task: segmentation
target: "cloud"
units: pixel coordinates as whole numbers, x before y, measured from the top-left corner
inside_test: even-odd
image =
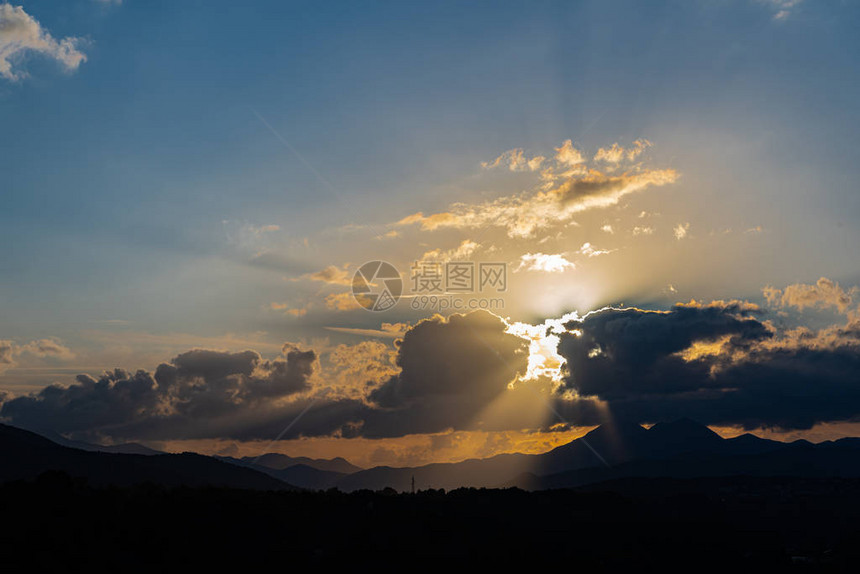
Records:
[[[515,270],[537,271],[554,273],[563,272],[569,269],[575,269],[575,264],[569,261],[561,254],[528,253],[521,256],[519,265]]]
[[[363,341],[354,345],[338,345],[328,354],[329,361],[326,396],[343,397],[366,402],[369,393],[397,374],[399,370],[396,364],[396,351],[392,345],[376,341]],[[383,327],[395,327],[384,323]],[[403,336],[401,332],[396,334]]]
[[[15,345],[12,341],[6,340],[0,340],[0,369],[3,369],[4,366],[8,367],[14,364]]]
[[[333,285],[352,286],[352,277],[345,268],[341,268],[334,265],[330,265],[319,271],[302,275],[299,279],[305,279],[322,282]]]
[[[78,49],[81,39],[73,37],[68,37],[57,40],[35,19],[24,11],[23,7],[4,3],[0,7],[0,76],[11,81],[17,81],[27,77],[26,72],[14,69],[21,63],[28,53],[36,53],[56,60],[68,71],[75,71],[87,57]]]
[[[511,324],[486,311],[426,319],[413,326],[384,325],[379,332],[403,334],[394,344],[372,340],[330,349],[324,371],[316,352],[287,344],[275,359],[265,359],[255,351],[230,352],[196,349],[183,353],[151,372],[116,369],[97,378],[81,374],[72,386],[53,385],[31,395],[4,399],[0,418],[25,428],[49,429],[83,438],[109,437],[114,440],[169,440],[215,438],[234,440],[272,439],[302,413],[301,424],[292,426],[283,438],[326,437],[381,438],[448,431],[550,429],[557,421],[551,415],[561,415],[563,425],[596,425],[609,417],[647,423],[686,415],[707,424],[804,429],[820,422],[860,419],[860,316],[850,312],[847,323],[815,331],[802,327],[782,331],[765,319],[766,311],[751,303],[733,300],[678,304],[666,310],[609,307],[580,317],[574,313],[539,325]],[[0,360],[9,360],[12,345],[0,342]]]
[[[208,411],[219,412],[224,409],[231,410],[240,404],[287,396],[311,389],[309,379],[313,371],[316,355],[314,351],[303,351],[288,343],[283,350],[284,356],[271,360],[265,360],[255,351],[246,351],[235,353],[196,349],[179,355],[167,363],[163,363],[156,369],[155,378],[164,398],[175,412],[185,413]]]
[[[555,158],[558,163],[565,166],[572,167],[585,163],[585,158],[581,152],[573,146],[572,141],[569,139],[564,141],[561,147],[555,149],[556,153]]]
[[[133,374],[120,368],[105,373],[97,379],[85,374],[76,376],[76,383],[68,386],[52,385],[33,395],[18,397],[3,403],[0,415],[14,424],[27,428],[96,434],[102,433],[109,436],[130,437],[152,435],[160,425],[165,425],[165,432],[184,427],[184,433],[198,434],[212,422],[309,389],[317,358],[314,351],[303,351],[290,344],[284,346],[282,357],[265,361],[255,350],[235,353],[196,349],[179,355],[169,362],[159,365],[154,374],[140,370]]]
[[[527,428],[520,422],[478,416],[526,370],[528,341],[507,332],[506,322],[486,311],[424,320],[407,331],[395,348],[374,340],[331,350],[324,385],[316,353],[286,344],[280,357],[268,361],[254,351],[229,352],[195,349],[179,355],[151,372],[116,369],[97,378],[81,374],[71,386],[53,385],[31,395],[6,400],[0,411],[2,419],[23,427],[68,433],[81,438],[109,437],[114,440],[168,440],[210,438],[241,440],[274,438],[303,411],[302,421],[283,437],[332,436],[381,438],[486,426]]]
[[[354,295],[348,291],[344,293],[335,293],[327,295],[325,299],[326,308],[337,311],[350,311],[360,309],[361,305],[356,301],[356,297],[361,295]]]
[[[651,186],[660,186],[675,182],[678,174],[672,170],[646,170],[638,173],[611,176],[592,169],[586,175],[573,177],[549,191],[500,198],[494,201],[477,205],[453,204],[452,211],[425,216],[420,212],[402,219],[399,224],[418,224],[425,230],[433,230],[446,227],[463,228],[479,228],[485,226],[505,227],[509,236],[523,238],[533,236],[536,231],[556,224],[569,222],[575,214],[592,209],[609,207],[618,204],[623,197]]]
[[[590,243],[586,241],[577,252],[590,258],[611,253],[611,252],[615,250],[602,250],[597,248]]]
[[[405,323],[382,323],[380,329],[368,329],[340,327],[325,327],[325,329],[333,331],[357,335],[366,336],[390,338],[394,339],[402,337],[410,326]]]
[[[688,416],[707,424],[741,425],[749,429],[763,427],[806,429],[821,421],[854,420],[860,416],[860,323],[814,332],[807,330],[780,332],[761,318],[762,311],[753,305],[736,301],[678,305],[666,312],[608,308],[567,323],[568,332],[560,337],[559,352],[566,360],[565,388],[580,398],[600,399],[614,417],[646,422]]]
[[[594,157],[594,161],[612,164],[618,164],[625,160],[632,161],[636,159],[646,148],[653,145],[650,141],[642,139],[633,142],[633,145],[629,148],[625,148],[616,143],[608,148],[600,148]]]
[[[616,396],[634,393],[655,393],[688,388],[691,379],[708,378],[709,365],[691,364],[678,354],[700,340],[713,340],[728,335],[735,337],[738,344],[772,336],[770,332],[759,322],[749,316],[738,306],[722,308],[677,305],[667,312],[651,311],[632,308],[604,310],[590,314],[580,321],[573,321],[566,326],[579,334],[564,334],[558,350],[567,360],[570,374],[566,381],[582,395],[610,399]]]
[[[643,235],[652,235],[654,231],[654,228],[646,226],[637,226],[633,228],[632,232],[634,236]]]
[[[396,230],[390,230],[383,234],[377,236],[376,239],[381,240],[392,239],[396,238],[400,236],[400,232]]]
[[[791,15],[792,11],[800,5],[803,0],[758,0],[769,4],[775,11],[773,18],[775,20],[785,20]]]
[[[841,288],[839,284],[822,276],[815,285],[801,284],[788,285],[784,290],[774,288],[770,286],[764,288],[763,292],[769,304],[776,307],[794,307],[801,311],[807,308],[818,308],[825,309],[831,307],[836,308],[840,313],[844,313],[852,305],[852,296],[857,292],[856,287],[847,291]]]
[[[56,339],[39,339],[31,342],[25,345],[21,348],[21,352],[25,352],[38,357],[51,357],[65,360],[74,358],[75,356],[71,350]]]
[[[369,400],[383,410],[365,421],[365,432],[374,435],[391,434],[390,425],[396,425],[400,432],[415,433],[438,432],[448,429],[463,430],[478,428],[482,422],[479,415],[495,400],[505,393],[510,392],[509,385],[526,372],[528,359],[528,341],[507,331],[507,324],[491,313],[480,311],[464,315],[454,314],[447,319],[437,316],[419,323],[407,332],[399,346],[396,362],[401,371],[369,394]]]
[[[505,166],[511,171],[537,171],[546,158],[543,156],[535,156],[531,158],[527,158],[521,148],[514,148],[503,153],[494,160],[490,162],[482,162],[481,166],[486,169],[490,169]]]
[[[17,365],[17,358],[23,355],[27,355],[43,359],[68,360],[75,358],[75,354],[67,347],[62,344],[58,339],[52,338],[35,340],[25,344],[18,344],[10,340],[0,340],[0,372]]]
[[[556,165],[542,172],[543,183],[531,191],[478,204],[457,203],[450,206],[449,211],[426,215],[420,212],[408,216],[398,221],[400,225],[420,225],[423,230],[434,230],[442,228],[477,228],[488,226],[505,228],[509,237],[522,238],[531,237],[539,230],[556,225],[570,222],[576,213],[617,205],[623,197],[650,187],[667,185],[677,180],[678,173],[672,169],[654,170],[633,166],[625,173],[611,174],[586,167],[581,153],[567,140],[560,148],[556,148]]]
[[[131,423],[145,414],[158,414],[161,404],[156,382],[150,373],[139,371],[133,374],[119,368],[96,379],[86,375],[78,375],[76,383],[66,387],[54,385],[45,388],[36,395],[18,397],[3,403],[0,415],[16,425],[37,430],[55,430],[68,431],[96,429],[100,427]]]
[[[602,231],[610,234],[614,234],[614,229],[611,224],[606,224],[601,227]]]
[[[675,239],[678,240],[685,239],[683,238],[687,237],[690,226],[690,223],[680,223],[675,226],[673,231]]]
[[[469,239],[465,239],[455,248],[450,250],[444,251],[438,248],[424,253],[419,261],[446,262],[467,261],[482,245]]]
[[[311,307],[311,303],[303,307],[293,307],[286,303],[271,302],[269,307],[273,310],[282,311],[287,315],[295,317],[302,317],[306,315]]]

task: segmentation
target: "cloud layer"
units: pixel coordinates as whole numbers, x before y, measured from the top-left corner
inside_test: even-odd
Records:
[[[579,396],[603,400],[613,416],[644,422],[688,416],[707,424],[742,425],[747,428],[772,427],[804,430],[819,422],[853,420],[860,416],[860,323],[856,322],[815,332],[804,328],[778,333],[772,325],[761,319],[761,309],[738,302],[719,302],[706,306],[694,304],[676,306],[666,313],[632,309],[606,309],[566,325],[570,331],[562,336],[558,351],[567,361],[565,385]]]
[[[96,378],[81,374],[71,386],[52,385],[34,394],[15,398],[4,396],[0,417],[18,426],[73,434],[79,438],[157,440],[220,438],[238,440],[332,436],[382,438],[452,431],[494,431],[549,430],[553,425],[584,426],[619,418],[644,423],[688,416],[707,424],[806,430],[819,422],[852,421],[860,418],[860,314],[848,311],[847,322],[818,330],[801,327],[781,329],[767,319],[767,310],[745,301],[716,301],[706,304],[693,301],[663,310],[606,307],[580,318],[575,314],[540,325],[512,324],[486,311],[428,318],[412,326],[390,324],[385,332],[403,333],[394,345],[374,340],[327,350],[324,369],[317,352],[286,344],[281,355],[270,360],[251,350],[235,353],[197,349],[182,353],[152,372],[115,370]],[[824,278],[816,284],[824,301],[841,304],[832,294],[845,292]],[[540,358],[552,355],[555,367],[564,362],[559,377],[537,368]],[[0,341],[0,363],[11,361],[19,347]],[[28,343],[33,352],[57,353],[56,341]],[[779,293],[795,293],[791,286]]]
[[[119,368],[96,379],[86,374],[77,376],[76,383],[69,386],[52,385],[33,395],[15,398],[4,403],[0,415],[16,424],[29,428],[125,437],[149,436],[162,424],[166,434],[189,432],[218,420],[243,414],[263,403],[307,390],[316,359],[314,351],[302,351],[288,345],[284,350],[284,356],[271,361],[265,360],[255,351],[233,353],[205,350],[191,350],[158,367],[154,374],[142,370],[132,373]]]

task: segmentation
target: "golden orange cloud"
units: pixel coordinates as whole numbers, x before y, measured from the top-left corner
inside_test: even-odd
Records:
[[[434,230],[442,228],[477,228],[492,226],[505,228],[510,237],[532,237],[536,231],[554,225],[569,222],[575,214],[585,211],[617,205],[623,197],[650,187],[666,185],[677,181],[678,173],[671,169],[652,170],[635,168],[625,173],[613,175],[594,169],[586,169],[580,165],[578,152],[567,143],[558,149],[556,170],[548,170],[546,178],[549,186],[539,186],[536,191],[504,197],[478,204],[457,203],[452,205],[449,211],[426,215],[419,211],[402,219],[397,223],[404,225],[417,224],[424,230]],[[561,184],[555,185],[551,182],[558,177],[565,178]],[[582,169],[563,171],[572,165]]]

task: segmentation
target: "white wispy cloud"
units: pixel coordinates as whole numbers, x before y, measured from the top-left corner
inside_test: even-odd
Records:
[[[331,331],[364,336],[387,338],[397,339],[403,336],[410,326],[408,323],[382,323],[380,329],[373,329],[353,328],[328,326],[324,328]]]
[[[590,243],[586,241],[577,252],[590,258],[611,253],[611,252],[615,250],[602,250],[597,248]]]
[[[760,0],[772,6],[775,11],[773,16],[774,20],[786,20],[796,8],[801,4],[803,0]]]
[[[519,265],[515,270],[537,271],[555,273],[563,272],[569,269],[575,269],[575,264],[565,258],[563,254],[528,253],[521,256]]]
[[[481,166],[486,169],[490,169],[505,166],[511,171],[537,171],[546,158],[543,156],[534,156],[530,158],[526,157],[523,149],[519,148],[514,148],[503,153],[492,161],[488,162],[482,162]]]
[[[680,223],[674,227],[673,231],[675,239],[678,240],[684,239],[688,234],[690,226],[689,222],[685,223]]]

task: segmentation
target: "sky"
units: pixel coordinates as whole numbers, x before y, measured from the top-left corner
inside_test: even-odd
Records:
[[[644,423],[690,415],[728,435],[748,430],[771,436],[830,438],[854,433],[860,409],[860,259],[860,172],[855,145],[860,124],[860,40],[856,35],[860,5],[834,0],[739,0],[684,2],[368,2],[20,0],[0,5],[0,418],[9,423],[99,442],[138,441],[164,448],[256,455],[265,449],[299,455],[344,456],[360,464],[411,464],[515,451],[542,452],[614,417]],[[400,278],[399,297],[392,308],[368,310],[378,299],[354,295],[356,271],[374,260],[388,262]],[[453,262],[474,275],[469,289],[444,282]],[[503,270],[504,282],[482,285],[482,266]],[[393,286],[371,275],[363,283],[374,294]],[[440,290],[431,290],[433,269],[444,275]]]

